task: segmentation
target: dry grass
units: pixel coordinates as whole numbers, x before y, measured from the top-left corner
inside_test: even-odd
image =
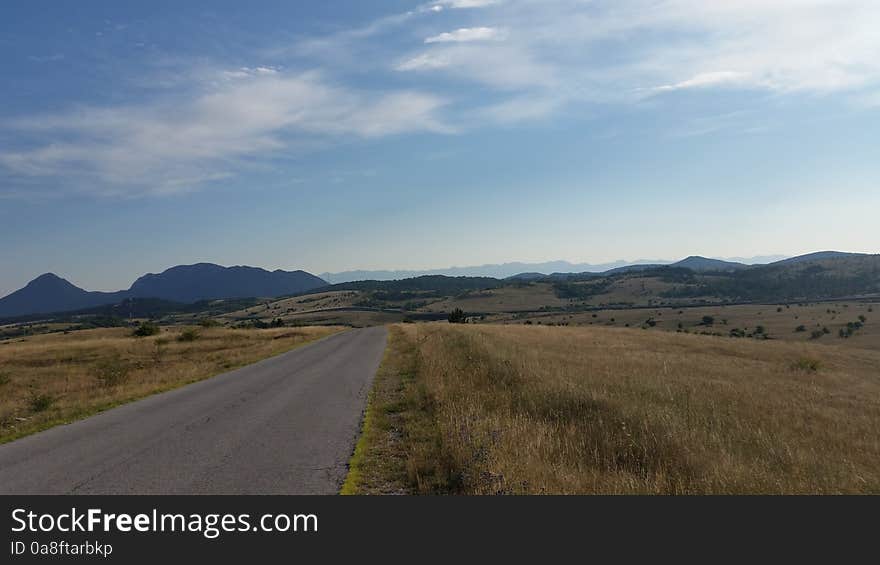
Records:
[[[414,380],[398,379],[402,429],[398,431],[409,484],[413,492],[446,492],[471,494],[522,493],[880,493],[880,352],[800,343],[743,340],[623,329],[502,326],[453,326],[433,324],[400,326],[392,335],[392,347],[411,352]]]
[[[528,320],[535,324],[561,324],[575,326],[610,326],[639,328],[646,325],[647,320],[653,320],[656,326],[646,328],[652,331],[685,331],[693,333],[706,332],[729,336],[732,329],[739,329],[746,333],[753,333],[760,325],[772,339],[826,344],[869,349],[880,349],[880,304],[864,302],[836,302],[783,305],[769,304],[667,308],[651,308],[606,310],[565,313],[537,313],[519,316],[503,315],[488,317],[489,323],[524,323]],[[838,332],[852,322],[860,321],[864,318],[863,327],[848,339],[838,338]],[[711,326],[702,325],[703,316],[712,316],[716,322]],[[816,338],[812,333],[827,328],[829,332]],[[803,331],[797,332],[798,326],[803,326]]]
[[[335,332],[341,328],[306,328],[260,330],[201,329],[194,333],[187,328],[166,328],[158,337],[132,338],[130,329],[104,329],[38,336],[26,340],[0,343],[0,443],[93,414],[116,405],[196,381],[279,354]]]
[[[405,494],[409,492],[409,481],[407,473],[407,452],[417,441],[415,434],[434,423],[430,414],[415,408],[413,393],[414,380],[416,375],[416,350],[404,335],[400,326],[392,326],[387,348],[370,393],[361,435],[352,458],[349,463],[349,472],[340,494]]]

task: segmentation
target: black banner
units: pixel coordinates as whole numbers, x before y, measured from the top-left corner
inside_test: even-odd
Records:
[[[606,562],[688,557],[711,563],[723,557],[747,561],[786,560],[799,555],[837,562],[872,549],[876,533],[877,498],[759,497],[420,497],[224,497],[220,496],[86,497],[2,496],[2,563],[61,562],[86,560],[125,563],[177,562],[185,558],[221,562],[277,561],[362,559],[396,562],[444,559],[469,562],[480,556],[541,560],[569,558]]]

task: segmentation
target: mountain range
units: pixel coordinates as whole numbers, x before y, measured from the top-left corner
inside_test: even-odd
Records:
[[[659,260],[642,260],[632,261],[619,260],[613,262],[596,264],[584,263],[573,263],[563,260],[538,263],[514,262],[509,263],[422,270],[356,270],[333,273],[323,273],[318,276],[333,284],[367,280],[398,280],[430,275],[481,277],[490,277],[500,279],[516,277],[520,279],[527,278],[523,275],[533,274],[538,279],[552,274],[597,272],[606,273],[615,269],[644,266],[672,265],[675,261]],[[771,255],[746,258],[727,259],[726,261],[746,265],[767,264],[788,258],[782,255]]]
[[[130,298],[154,298],[183,303],[191,303],[201,300],[228,298],[261,297],[271,298],[310,290],[328,285],[326,281],[304,271],[268,271],[264,269],[244,266],[226,267],[208,263],[173,267],[159,274],[147,274],[137,279],[128,290],[113,292],[87,291],[52,273],[43,274],[23,287],[0,300],[0,317],[10,317],[34,314],[69,311],[117,303]]]
[[[158,274],[147,274],[137,279],[129,289],[115,292],[87,291],[52,273],[43,274],[18,290],[0,300],[0,317],[7,318],[36,314],[67,312],[114,304],[135,298],[147,298],[189,304],[204,300],[246,298],[270,298],[307,292],[336,284],[335,288],[347,288],[346,283],[405,280],[419,277],[430,278],[468,277],[485,286],[486,281],[517,280],[537,280],[547,278],[567,279],[590,278],[646,270],[659,267],[676,267],[698,273],[749,273],[762,266],[783,267],[846,257],[862,257],[862,254],[825,251],[753,265],[742,262],[692,256],[677,262],[650,261],[618,262],[603,265],[575,264],[559,261],[538,264],[514,263],[476,267],[457,267],[432,271],[352,271],[319,277],[303,271],[269,271],[259,268],[245,266],[225,267],[208,263],[176,266]]]

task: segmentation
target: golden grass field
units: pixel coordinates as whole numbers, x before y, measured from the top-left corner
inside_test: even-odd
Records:
[[[852,301],[783,305],[725,305],[673,308],[648,308],[605,310],[578,312],[531,313],[523,315],[502,314],[486,317],[489,323],[522,323],[560,324],[574,326],[644,327],[654,331],[685,331],[693,333],[707,332],[728,337],[734,328],[753,333],[758,326],[763,326],[767,335],[772,339],[880,349],[880,304]],[[863,327],[846,340],[839,337],[839,330],[846,327],[848,323],[859,321],[864,316]],[[815,339],[811,333],[827,327],[830,332]],[[715,320],[711,326],[703,326],[703,316],[711,316]],[[655,326],[646,325],[647,320],[654,320]]]
[[[268,330],[197,329],[197,338],[192,341],[178,341],[179,337],[191,327],[164,328],[159,336],[132,338],[130,329],[101,329],[35,336],[22,340],[0,342],[0,443],[59,424],[82,418],[116,405],[193,382],[276,355],[341,330],[335,327],[284,328]]]
[[[387,354],[372,393],[364,433],[354,459],[346,492],[371,493],[401,492],[478,494],[597,493],[609,494],[880,493],[880,351],[802,342],[762,341],[615,328],[422,324],[393,326]]]

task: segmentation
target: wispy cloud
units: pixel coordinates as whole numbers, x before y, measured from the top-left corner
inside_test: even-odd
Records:
[[[234,81],[225,80],[205,88],[186,102],[164,101],[148,105],[107,108],[85,108],[64,114],[26,118],[3,125],[36,142],[32,149],[0,152],[0,167],[20,176],[62,178],[83,190],[126,195],[170,193],[194,189],[200,185],[229,178],[248,160],[263,159],[294,151],[299,145],[342,138],[373,138],[418,131],[447,132],[452,130],[435,115],[446,102],[441,97],[412,90],[370,92],[334,85],[319,73],[290,74],[264,70],[234,71]],[[219,73],[226,80],[228,72]]]
[[[227,178],[251,163],[295,151],[297,147],[347,138],[373,138],[410,132],[446,133],[489,125],[548,119],[560,113],[600,104],[663,103],[685,91],[705,93],[725,89],[748,89],[783,96],[805,93],[851,97],[859,108],[875,108],[880,84],[880,2],[869,0],[747,0],[728,2],[695,0],[441,0],[331,33],[302,38],[282,46],[265,46],[265,64],[193,71],[197,83],[172,84],[162,98],[128,106],[83,108],[56,115],[35,116],[0,126],[22,142],[0,151],[0,168],[21,178],[56,177],[73,178],[79,186],[123,193],[173,192]],[[735,127],[739,116],[731,116],[697,128]],[[455,92],[455,99],[431,92]],[[301,73],[290,69],[319,69]]]
[[[654,90],[659,91],[671,91],[698,88],[704,88],[727,85],[746,84],[750,83],[749,76],[745,73],[730,71],[717,71],[699,74],[689,79],[673,84],[657,86]]]
[[[442,9],[446,8],[457,9],[481,8],[490,6],[500,4],[502,0],[441,0],[431,4],[431,7]]]
[[[426,38],[424,42],[427,44],[438,43],[457,43],[500,39],[501,35],[497,29],[489,27],[475,27],[473,28],[462,28],[449,32],[445,32]]]

